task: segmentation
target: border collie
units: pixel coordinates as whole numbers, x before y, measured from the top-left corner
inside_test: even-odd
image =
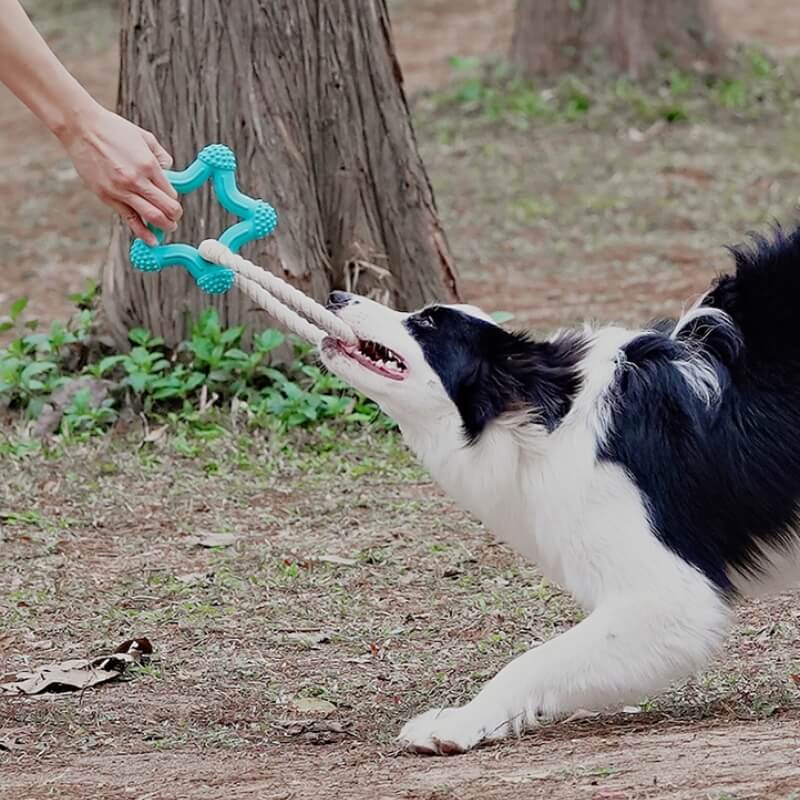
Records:
[[[641,330],[607,327],[561,332],[541,342],[524,333],[506,331],[476,307],[435,305],[414,313],[400,313],[361,297],[334,291],[328,306],[351,326],[361,341],[353,347],[328,337],[322,344],[322,360],[330,370],[376,401],[400,426],[405,440],[444,489],[502,540],[539,565],[544,574],[571,592],[590,614],[572,629],[511,661],[463,707],[432,709],[406,723],[399,739],[408,750],[428,754],[460,754],[482,743],[520,733],[542,720],[564,717],[580,709],[601,709],[640,699],[703,667],[726,639],[737,597],[787,588],[800,579],[800,375],[800,227],[789,235],[780,230],[733,250],[735,273],[721,277],[679,321],[660,322]]]

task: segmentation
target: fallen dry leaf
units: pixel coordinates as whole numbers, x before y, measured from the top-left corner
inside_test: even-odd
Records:
[[[517,784],[524,784],[536,780],[546,780],[552,777],[552,772],[548,770],[526,770],[514,775],[504,776],[500,776],[499,779],[502,783]]]
[[[340,741],[348,736],[354,736],[349,729],[351,723],[327,720],[302,720],[300,721],[293,721],[285,724],[286,733],[290,736],[299,736],[306,742],[312,744],[332,744]]]
[[[212,533],[190,538],[189,542],[194,545],[207,548],[220,547],[226,547],[235,544],[241,537],[234,534],[224,533]]]
[[[286,634],[287,638],[311,648],[316,648],[321,644],[330,642],[330,638],[328,634],[321,632],[310,632],[299,631],[295,632],[290,632]]]
[[[49,691],[53,692],[75,690],[83,690],[119,677],[125,669],[124,662],[128,657],[133,662],[133,657],[119,656],[113,659],[102,657],[99,663],[82,659],[72,659],[59,663],[45,665],[32,672],[25,671],[16,673],[13,680],[0,684],[0,690],[7,693],[33,695]]]
[[[562,723],[569,723],[589,719],[593,719],[600,716],[600,712],[594,712],[583,709],[578,709],[571,715],[562,721]]]
[[[149,430],[143,438],[143,443],[155,443],[165,437],[169,427],[168,425],[162,425]]]
[[[326,563],[343,566],[354,566],[359,562],[355,559],[337,556],[335,555],[327,554],[313,558],[316,562]]]
[[[200,582],[212,577],[213,577],[213,573],[206,571],[200,571],[176,576],[177,581],[184,584],[190,584]]]
[[[326,700],[320,698],[306,697],[301,697],[292,699],[291,704],[294,709],[303,713],[314,713],[327,714],[336,710],[336,706],[332,703]]]
[[[90,659],[69,659],[59,663],[46,664],[33,671],[22,671],[4,676],[0,679],[0,693],[35,695],[47,692],[59,692],[86,689],[115,679],[121,676],[129,665],[141,662],[144,655],[148,655],[153,652],[151,643],[145,638],[127,640],[121,644],[115,653]]]
[[[120,654],[120,653],[133,655],[148,656],[153,653],[153,647],[149,639],[145,637],[140,637],[124,641],[116,648],[115,653]]]
[[[790,674],[790,678],[794,684],[800,686],[800,674]]]
[[[4,734],[0,731],[0,751],[13,752],[21,749],[20,739],[16,734],[12,733]]]

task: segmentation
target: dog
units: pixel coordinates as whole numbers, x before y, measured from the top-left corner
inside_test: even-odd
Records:
[[[511,661],[464,707],[432,709],[406,722],[398,739],[406,749],[423,754],[456,754],[584,709],[601,710],[638,700],[703,667],[721,647],[731,626],[737,598],[785,589],[800,580],[800,353],[800,232],[778,229],[731,250],[735,269],[719,278],[683,317],[636,330],[613,326],[562,331],[544,340],[504,329],[478,308],[465,305],[432,305],[412,314],[399,312],[362,297],[334,291],[327,304],[359,337],[357,347],[327,337],[320,354],[327,368],[373,400],[400,425],[404,439],[443,489],[505,543],[536,563],[545,575],[572,593],[589,615],[571,629]]]

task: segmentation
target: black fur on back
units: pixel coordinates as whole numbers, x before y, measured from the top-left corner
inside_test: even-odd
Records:
[[[798,542],[797,517],[800,494],[800,338],[798,324],[800,305],[800,230],[788,235],[778,228],[770,238],[755,237],[751,245],[732,249],[736,273],[720,277],[702,304],[726,313],[697,317],[676,332],[663,325],[631,341],[624,349],[624,362],[612,391],[615,411],[605,442],[600,447],[599,457],[622,465],[640,488],[657,535],[672,550],[706,574],[722,591],[733,592],[730,569],[755,577],[765,569],[762,547],[782,549]],[[686,364],[691,375],[714,376],[718,391],[707,397],[685,378]]]
[[[509,411],[522,410],[530,412],[532,419],[554,430],[569,410],[581,384],[578,364],[585,351],[585,338],[573,332],[552,341],[535,342],[525,333],[507,331],[498,326],[447,306],[432,306],[407,318],[406,327],[420,345],[427,361],[438,376],[460,413],[467,441],[475,442],[489,423]]]
[[[724,310],[734,322],[745,343],[745,361],[756,371],[765,369],[766,363],[780,361],[785,367],[800,362],[800,328],[798,324],[798,312],[800,308],[800,227],[788,235],[780,226],[775,226],[770,237],[752,235],[750,243],[730,248],[736,267],[736,274],[720,277],[705,299],[703,304]]]

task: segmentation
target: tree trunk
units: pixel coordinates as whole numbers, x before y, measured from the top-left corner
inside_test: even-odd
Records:
[[[724,56],[724,40],[713,13],[711,0],[557,0],[517,0],[515,24],[510,59],[525,77],[550,76],[570,70],[601,67],[637,78],[664,60],[685,69],[707,69],[720,67]]]
[[[416,307],[436,299],[450,300],[458,297],[455,269],[437,213],[432,190],[418,152],[393,45],[385,0],[169,0],[124,0],[122,10],[121,65],[118,105],[121,114],[154,132],[175,158],[176,168],[183,168],[206,143],[227,143],[237,154],[240,189],[270,202],[280,214],[276,235],[246,247],[244,254],[321,300],[333,286],[372,294],[400,306]],[[128,233],[119,222],[114,229],[103,280],[103,306],[116,341],[124,342],[131,327],[142,326],[174,343],[183,337],[187,320],[212,303],[219,309],[223,323],[263,327],[270,321],[236,290],[214,299],[201,293],[180,267],[156,275],[138,273],[128,263]],[[230,223],[208,190],[185,196],[183,219],[174,240],[196,243],[221,232]]]

